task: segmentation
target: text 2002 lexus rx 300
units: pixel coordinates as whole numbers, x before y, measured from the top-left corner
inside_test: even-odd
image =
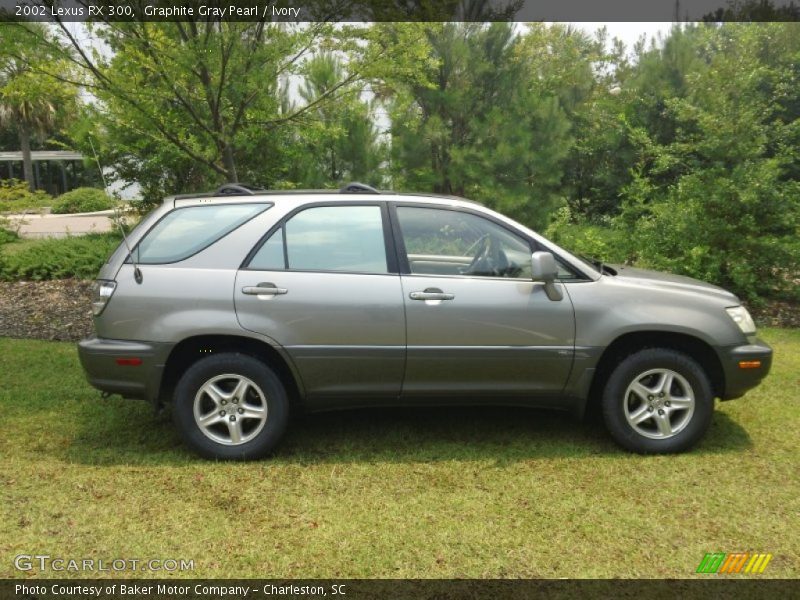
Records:
[[[171,197],[140,223],[100,270],[93,307],[96,335],[79,343],[80,358],[90,383],[101,391],[171,405],[175,422],[185,442],[202,456],[217,458],[257,458],[275,448],[287,427],[290,408],[310,411],[363,406],[458,404],[519,405],[561,409],[581,415],[590,400],[599,401],[609,433],[623,448],[642,453],[681,452],[698,442],[710,424],[715,398],[734,399],[759,383],[770,370],[772,350],[758,339],[751,316],[731,292],[692,279],[620,266],[592,265],[500,214],[463,199],[378,192],[361,184],[352,184],[337,192],[265,192],[230,184],[211,194]]]

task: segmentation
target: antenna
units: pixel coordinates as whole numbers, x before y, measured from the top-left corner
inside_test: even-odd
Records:
[[[93,154],[100,173],[101,179],[104,185],[104,191],[108,194],[107,188],[108,188],[106,180],[97,154],[94,146],[91,135],[88,135],[88,137]]]
[[[134,268],[134,278],[137,284],[141,284],[143,279],[142,274],[135,260],[132,250],[130,246],[123,226],[122,225],[122,215],[115,206],[114,213],[114,220],[118,227],[121,233],[132,264]],[[105,194],[108,194],[108,188],[104,173],[98,157],[97,153],[93,144],[91,135],[88,136],[90,144],[104,187]]]

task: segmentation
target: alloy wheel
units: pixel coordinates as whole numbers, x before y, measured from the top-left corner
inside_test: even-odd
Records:
[[[194,399],[193,412],[195,422],[200,430],[205,436],[218,443],[233,446],[246,443],[254,439],[265,426],[268,416],[268,412],[266,396],[259,386],[250,379],[244,376],[230,373],[216,376],[205,382],[199,389]]]
[[[690,423],[695,407],[695,397],[693,389],[685,377],[672,369],[661,368],[648,370],[636,376],[627,388],[624,397],[624,414],[628,423],[638,434],[651,439],[666,439],[675,436]]]

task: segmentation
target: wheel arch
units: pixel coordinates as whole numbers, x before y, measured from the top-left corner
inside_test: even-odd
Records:
[[[302,402],[303,394],[302,384],[289,359],[280,351],[265,341],[245,336],[217,334],[191,336],[176,344],[166,360],[158,397],[159,403],[163,405],[171,402],[176,384],[186,369],[202,357],[225,352],[236,352],[256,358],[275,370],[287,392],[291,405],[296,406]]]
[[[703,340],[689,334],[655,330],[624,333],[605,348],[598,361],[587,399],[587,408],[598,406],[605,385],[611,373],[617,365],[628,356],[638,351],[650,348],[664,348],[684,353],[698,362],[708,377],[715,397],[723,396],[725,388],[725,375],[719,357],[713,347]]]

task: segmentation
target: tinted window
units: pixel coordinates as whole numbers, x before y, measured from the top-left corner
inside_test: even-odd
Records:
[[[531,279],[531,249],[527,241],[488,219],[466,212],[431,208],[399,207],[397,212],[411,272],[417,274],[454,275],[521,278]]]
[[[296,214],[286,222],[283,233],[286,237],[286,263],[289,269],[381,273],[388,273],[381,209],[377,206],[312,207]],[[283,268],[282,240],[276,232],[258,252],[250,264],[250,268]]]
[[[182,260],[206,248],[250,219],[268,208],[268,204],[228,204],[226,205],[209,205],[195,206],[177,209],[168,214],[156,224],[134,250],[137,262],[144,264],[170,263]]]
[[[268,239],[261,247],[249,263],[249,268],[261,270],[285,270],[285,264],[283,238],[283,228],[280,228],[271,235]]]

